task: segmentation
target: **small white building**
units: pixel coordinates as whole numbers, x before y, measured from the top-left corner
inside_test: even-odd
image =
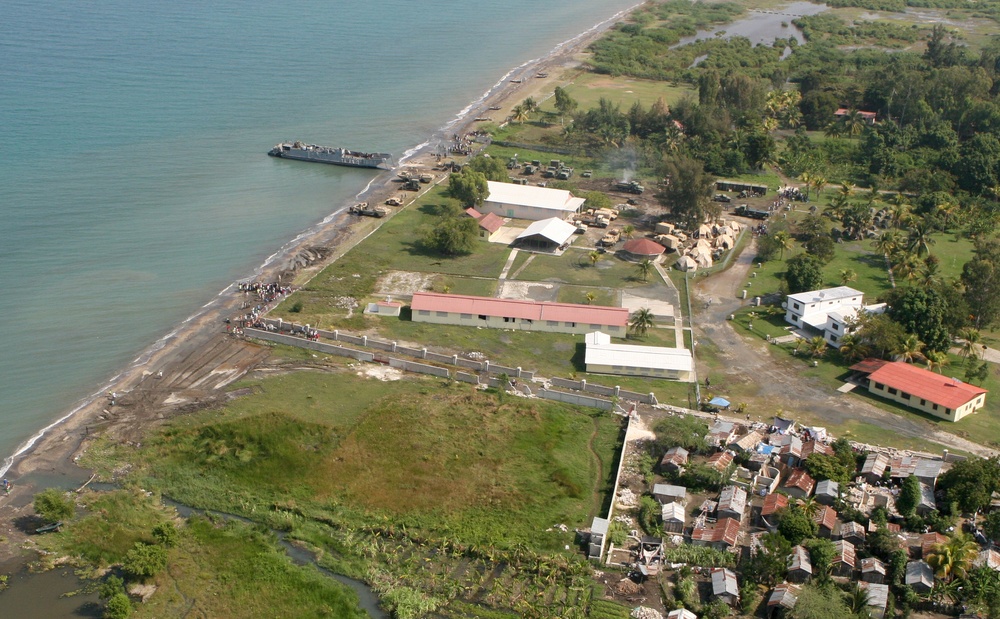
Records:
[[[652,493],[654,497],[663,505],[670,503],[678,503],[680,506],[686,504],[687,498],[686,488],[681,486],[666,484],[655,484]]]
[[[824,332],[830,313],[838,313],[844,315],[853,314],[864,306],[863,293],[847,286],[805,292],[788,295],[783,306],[786,310],[785,321],[797,327],[810,327]]]
[[[610,335],[600,332],[591,332],[586,335],[585,362],[588,373],[597,373],[640,376],[671,379],[686,382],[692,382],[694,369],[692,356],[690,350],[679,348],[644,346],[612,343]]]
[[[554,217],[564,219],[578,211],[586,199],[574,197],[569,191],[508,183],[488,181],[489,196],[478,210],[483,213],[493,213],[501,217],[531,220],[537,221]]]
[[[576,227],[562,219],[555,217],[551,217],[533,223],[516,238],[515,242],[518,246],[529,250],[534,249],[544,251],[553,251],[563,247],[571,242],[576,231]]]

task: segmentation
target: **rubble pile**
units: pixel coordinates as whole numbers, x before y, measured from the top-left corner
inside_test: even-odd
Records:
[[[663,615],[658,611],[651,608],[639,606],[634,609],[629,615],[634,619],[663,619]]]

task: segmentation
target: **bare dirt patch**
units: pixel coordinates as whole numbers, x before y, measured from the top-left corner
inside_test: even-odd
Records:
[[[498,296],[502,298],[523,300],[528,299],[538,301],[556,301],[560,287],[558,284],[514,281],[507,281],[502,283]]]
[[[367,365],[357,372],[358,376],[371,378],[375,378],[382,381],[395,381],[403,379],[403,372],[393,367],[377,365]]]
[[[401,271],[390,271],[377,281],[375,288],[376,295],[391,295],[410,296],[416,292],[430,289],[437,274]]]

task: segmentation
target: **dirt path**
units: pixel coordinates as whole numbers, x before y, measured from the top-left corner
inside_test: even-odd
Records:
[[[806,413],[832,426],[855,420],[880,426],[890,433],[933,441],[949,448],[984,456],[993,455],[996,451],[937,428],[927,422],[890,413],[847,394],[840,394],[815,380],[796,373],[796,368],[772,355],[763,341],[746,339],[734,330],[727,318],[745,303],[736,297],[753,266],[755,243],[750,243],[731,268],[694,285],[692,303],[697,309],[693,321],[698,339],[711,341],[718,349],[718,356],[722,361],[724,376],[718,376],[718,369],[710,376],[715,384],[753,384],[757,390],[758,407],[752,412],[765,416],[781,410],[794,417],[798,413]],[[698,374],[707,376],[707,368],[703,368]]]

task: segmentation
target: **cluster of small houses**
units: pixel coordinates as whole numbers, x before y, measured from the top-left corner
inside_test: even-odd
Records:
[[[679,256],[674,266],[684,272],[711,268],[716,260],[725,252],[733,248],[743,227],[738,221],[720,219],[716,222],[703,224],[689,236],[673,224],[666,222],[656,223],[654,240],[667,250],[676,251]]]
[[[867,535],[877,529],[878,524],[842,521],[833,506],[841,499],[866,514],[878,506],[895,512],[894,491],[907,476],[916,476],[921,485],[921,499],[916,511],[923,515],[937,509],[933,490],[944,464],[943,460],[893,452],[869,452],[855,483],[845,488],[831,480],[815,481],[801,466],[812,454],[834,455],[824,428],[795,428],[795,422],[776,417],[770,427],[758,423],[746,429],[734,422],[715,420],[706,439],[720,450],[708,458],[707,464],[731,477],[716,499],[705,500],[694,511],[688,504],[688,493],[685,487],[663,483],[652,485],[651,494],[661,505],[663,531],[677,543],[683,542],[738,554],[757,552],[764,534],[776,531],[779,513],[796,500],[813,498],[818,507],[814,516],[819,536],[833,541],[836,547],[832,576],[856,582],[867,591],[871,617],[882,619],[889,595],[886,565],[876,557],[859,558],[857,550],[865,545]],[[934,571],[926,560],[935,547],[949,539],[938,533],[904,533],[897,524],[889,523],[887,528],[901,537],[912,558],[906,566],[905,583],[919,594],[929,593],[934,585]],[[808,549],[796,545],[788,559],[786,581],[774,587],[767,600],[768,616],[776,616],[795,606],[801,585],[812,578],[813,570]],[[637,550],[629,553],[626,564],[644,576],[654,576],[667,567],[663,559],[663,539],[631,534],[640,540]],[[712,568],[710,573],[713,597],[735,606],[740,598],[737,574],[728,568]],[[673,447],[661,458],[661,472],[680,473],[689,465],[689,452],[681,447]],[[590,537],[590,558],[601,558],[610,521],[595,517]],[[1000,552],[991,548],[981,551],[976,563],[1000,571]],[[733,468],[735,453],[743,454],[746,465]],[[678,614],[676,610],[667,617],[694,617],[694,613]]]

